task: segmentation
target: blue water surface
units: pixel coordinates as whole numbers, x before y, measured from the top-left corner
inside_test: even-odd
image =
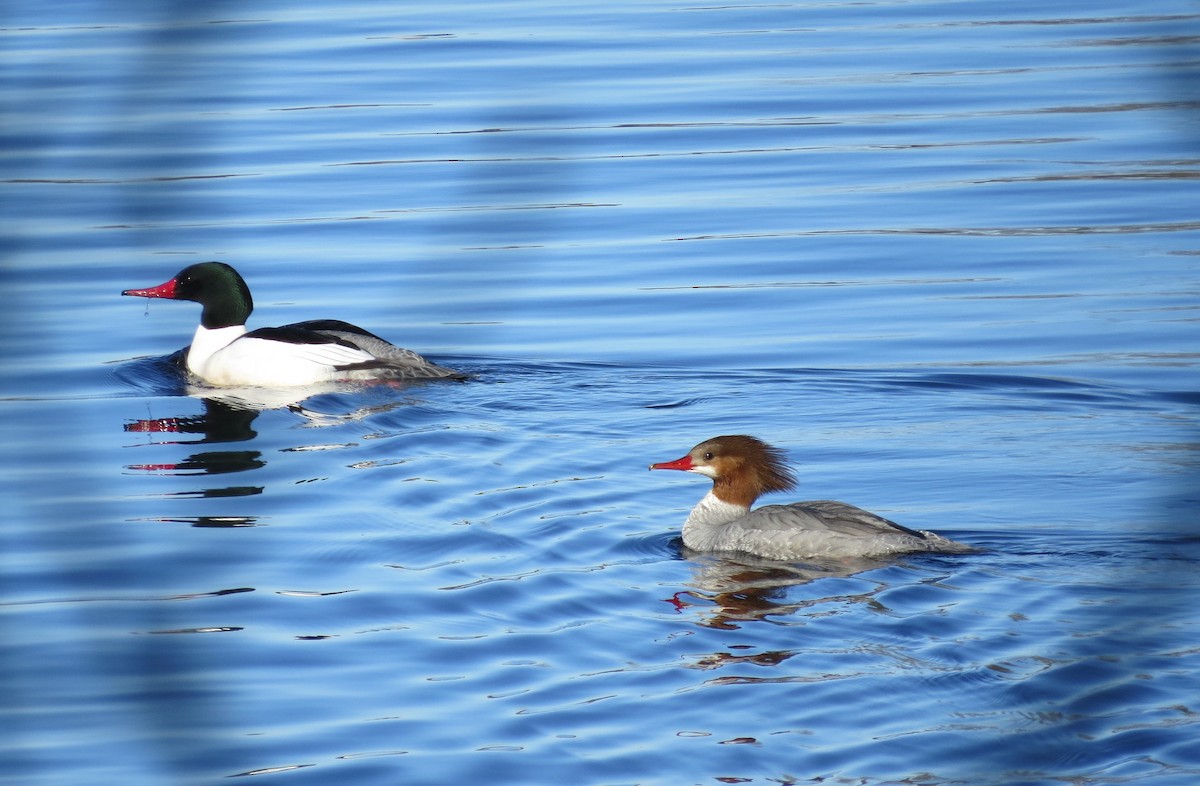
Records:
[[[0,784],[208,784],[239,776],[278,784],[1041,784],[1189,786],[1200,778],[1200,672],[1197,383],[1200,304],[1200,10],[1185,0],[989,4],[948,0],[766,3],[312,2],[298,3],[11,2],[0,20],[0,250],[4,523],[0,543]],[[977,546],[977,552],[858,563],[787,564],[683,550],[677,527],[707,487],[702,477],[644,470],[718,433],[751,433],[785,449],[801,480],[800,498],[838,498]],[[199,320],[195,304],[118,297],[209,258],[237,266],[255,293],[254,327],[315,318],[343,318],[472,375],[470,381],[222,392],[189,384],[173,361]]]

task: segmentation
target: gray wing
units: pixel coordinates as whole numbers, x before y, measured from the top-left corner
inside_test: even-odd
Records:
[[[924,551],[954,553],[964,553],[974,550],[969,546],[943,537],[933,532],[912,530],[880,516],[842,502],[823,500],[785,505],[768,505],[753,510],[744,517],[729,523],[725,535],[731,547],[775,559],[793,559],[807,555],[842,557],[859,557]]]
[[[340,343],[351,345],[373,356],[373,360],[338,367],[340,371],[383,370],[388,371],[388,376],[404,379],[435,378],[450,378],[465,379],[466,375],[448,368],[436,365],[414,351],[398,347],[378,336],[354,325],[337,320],[311,320],[284,326],[288,328],[297,328],[320,334]]]
[[[904,535],[925,540],[925,533],[910,529],[890,520],[847,503],[829,500],[818,500],[784,505],[769,505],[760,507],[750,512],[744,520],[746,526],[764,530],[791,529],[797,528],[855,537],[870,537],[889,534]]]

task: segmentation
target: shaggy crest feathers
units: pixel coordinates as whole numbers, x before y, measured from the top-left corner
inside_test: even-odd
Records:
[[[786,465],[783,451],[754,437],[746,435],[726,435],[713,438],[695,446],[693,456],[716,467],[719,473],[714,479],[714,486],[719,496],[731,502],[748,506],[761,494],[772,492],[794,490],[797,482],[793,473]]]

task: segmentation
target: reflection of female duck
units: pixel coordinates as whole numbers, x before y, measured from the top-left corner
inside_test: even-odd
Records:
[[[726,555],[697,553],[685,548],[684,555],[690,562],[693,575],[688,588],[666,599],[680,611],[690,606],[700,609],[697,620],[703,626],[717,628],[737,628],[739,624],[768,617],[793,617],[803,615],[823,615],[848,604],[870,602],[883,585],[871,580],[862,581],[859,591],[848,592],[845,583],[819,585],[828,588],[829,595],[823,595],[820,589],[793,591],[818,579],[843,578],[884,565],[877,558],[815,559],[800,563],[789,563],[742,554]]]
[[[699,473],[714,480],[712,489],[691,512],[681,529],[684,545],[697,551],[739,551],[777,560],[799,560],[823,557],[861,557],[910,552],[970,552],[970,547],[930,532],[912,530],[849,504],[827,500],[763,506],[752,511],[751,506],[762,493],[791,490],[797,481],[784,465],[781,451],[751,436],[720,436],[701,443],[680,459],[650,465],[650,469],[674,469]]]
[[[458,372],[434,364],[410,350],[400,348],[359,327],[336,320],[315,320],[247,332],[245,324],[253,309],[252,297],[242,277],[230,266],[217,262],[206,262],[187,267],[170,280],[154,288],[123,290],[122,295],[197,301],[203,306],[201,321],[186,355],[186,368],[207,384],[226,386],[260,386],[269,387],[307,385],[323,381],[353,379],[406,379],[463,378]]]

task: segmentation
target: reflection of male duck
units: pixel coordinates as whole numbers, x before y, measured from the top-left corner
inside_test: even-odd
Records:
[[[196,416],[146,419],[125,424],[124,430],[128,432],[150,433],[199,434],[200,439],[186,441],[197,444],[247,441],[255,437],[257,433],[250,427],[259,414],[257,410],[231,406],[219,400],[203,398],[204,413]]]
[[[160,444],[211,444],[249,441],[257,435],[251,425],[258,415],[258,411],[233,407],[219,401],[204,399],[204,414],[191,417],[178,417],[138,420],[123,426],[126,432],[164,434],[197,434],[200,438],[187,440],[167,440]],[[212,475],[234,473],[265,467],[261,452],[256,450],[196,452],[181,461],[169,463],[139,464],[126,465],[128,469],[141,471]],[[200,496],[243,496],[261,493],[263,488],[255,486],[244,486],[195,492]]]
[[[301,402],[322,394],[347,392],[345,386],[332,383],[296,388],[240,388],[220,389],[189,387],[188,393],[203,402],[204,412],[195,416],[142,419],[127,423],[123,427],[126,432],[152,434],[199,435],[192,439],[155,439],[153,445],[208,444],[251,441],[258,435],[252,426],[261,412],[272,409],[284,409],[305,419],[309,424],[317,426],[356,420],[394,408],[412,404],[412,399],[396,397],[394,388],[408,383],[393,381],[373,381],[347,393],[355,400],[372,385],[387,386],[388,396],[381,402],[362,404],[348,411],[322,412],[310,408]],[[223,474],[260,468],[266,464],[259,450],[211,451],[195,454],[180,462],[127,465],[128,469],[144,471],[175,471],[188,474]],[[239,490],[206,492],[206,496],[237,495],[262,492],[260,487]]]
[[[332,380],[363,379],[402,379],[465,378],[461,373],[433,364],[411,350],[399,348],[360,327],[336,320],[316,320],[248,331],[245,324],[253,309],[252,297],[244,280],[231,266],[218,262],[206,262],[187,267],[170,280],[154,288],[123,290],[122,295],[197,301],[203,306],[201,321],[185,357],[186,370],[210,385],[275,387],[305,385]]]

